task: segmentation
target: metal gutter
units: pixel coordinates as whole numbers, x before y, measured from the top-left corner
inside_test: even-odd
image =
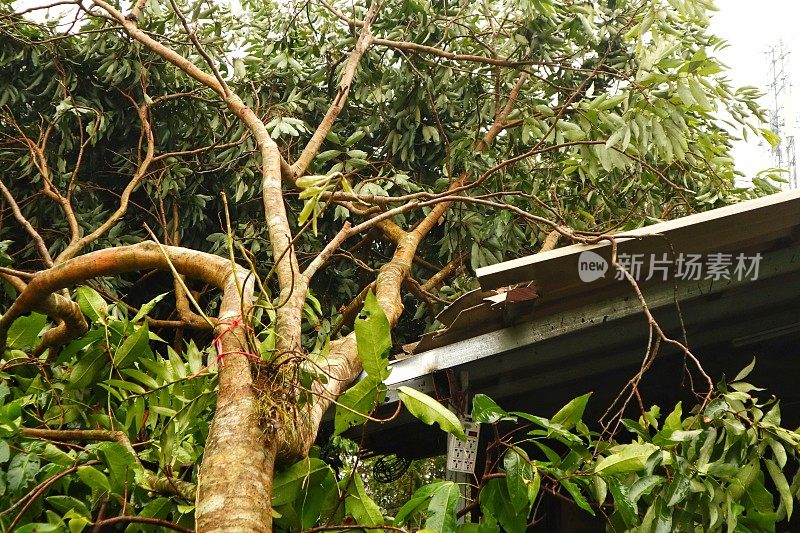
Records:
[[[385,383],[391,388],[438,371],[456,367],[512,351],[553,338],[569,334],[607,322],[612,322],[626,317],[642,314],[641,306],[630,287],[627,293],[607,299],[599,300],[569,311],[530,319],[521,324],[465,339],[397,361],[392,364],[392,371]],[[759,280],[682,281],[675,284],[662,284],[645,291],[645,296],[649,306],[654,312],[689,300],[721,294],[754,283],[764,282],[778,276],[800,272],[800,245],[764,255]]]
[[[669,252],[673,249],[687,253],[724,252],[747,248],[766,239],[774,240],[779,237],[789,235],[800,223],[800,189],[767,196],[614,235],[618,245],[618,253]],[[572,273],[577,273],[578,256],[586,250],[594,251],[606,259],[610,258],[611,245],[608,241],[593,245],[573,245],[481,268],[475,272],[483,291],[534,280],[538,283],[542,294],[557,292],[561,294],[586,288]],[[602,284],[600,279],[594,286]]]

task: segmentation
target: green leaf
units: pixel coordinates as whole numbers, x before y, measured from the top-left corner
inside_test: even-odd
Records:
[[[15,529],[15,533],[48,533],[52,532],[54,533],[62,531],[62,527],[60,524],[40,523],[29,523]]]
[[[144,506],[138,514],[139,516],[153,518],[167,519],[170,512],[174,507],[173,503],[168,498],[160,497],[151,500],[147,503]],[[132,523],[125,529],[125,533],[138,533],[143,530],[139,524]],[[146,530],[149,531],[156,531],[154,530]]]
[[[412,516],[421,510],[439,488],[449,482],[439,481],[422,486],[416,490],[409,500],[399,509],[395,516],[394,522],[395,526],[401,526]]]
[[[607,498],[608,489],[608,485],[604,479],[600,475],[596,475],[592,477],[592,482],[593,496],[595,497],[595,501],[600,505],[604,504]]]
[[[89,286],[79,286],[76,291],[76,298],[81,311],[95,323],[104,323],[107,316],[107,304],[100,294]]]
[[[753,370],[755,366],[756,362],[756,358],[754,357],[750,364],[740,371],[733,380],[733,382],[741,381],[747,377]]]
[[[283,471],[275,475],[273,485],[272,506],[280,506],[293,502],[298,496],[302,488],[308,484],[315,476],[323,476],[332,471],[329,466],[322,460],[315,458],[305,458]]]
[[[385,385],[368,377],[360,381],[341,395],[337,402],[335,417],[335,427],[334,434],[339,435],[350,427],[364,423],[366,418],[357,413],[368,415],[385,399],[387,389]]]
[[[551,419],[551,423],[561,425],[564,429],[568,430],[575,426],[582,418],[583,414],[591,393],[587,393],[572,400],[555,414]]]
[[[714,107],[706,95],[702,85],[695,77],[689,77],[689,89],[694,99],[703,110],[710,111]]]
[[[351,472],[352,479],[347,496],[345,500],[345,512],[354,518],[357,524],[380,526],[384,524],[384,519],[379,507],[369,496],[366,491],[362,480],[358,471]],[[379,529],[374,531],[381,531]]]
[[[656,503],[652,506],[655,516],[654,526],[652,530],[655,533],[673,533],[672,510],[665,504],[661,498],[657,498]]]
[[[787,518],[790,518],[793,510],[793,500],[790,488],[785,476],[781,469],[770,459],[765,459],[764,462],[771,477],[780,496],[781,502],[786,511]]]
[[[335,477],[332,470],[328,468],[320,471],[304,480],[298,499],[294,501],[294,506],[300,515],[300,525],[301,529],[308,529],[321,521],[328,513],[334,509],[339,498],[339,492]]]
[[[107,357],[104,351],[100,349],[95,349],[84,355],[72,369],[69,375],[69,380],[68,389],[84,389],[94,382],[99,371],[106,365]]]
[[[778,466],[782,469],[784,468],[787,462],[787,453],[785,447],[781,443],[776,440],[772,438],[767,437],[766,440],[771,449],[773,453],[773,456]]]
[[[0,437],[10,437],[16,435],[19,431],[22,420],[21,414],[22,410],[22,399],[18,399],[0,407]]]
[[[54,495],[46,498],[46,501],[62,514],[65,514],[72,510],[80,516],[87,518],[91,518],[91,514],[85,503],[72,496],[66,495]]]
[[[668,415],[664,422],[663,429],[672,431],[681,430],[682,428],[681,420],[682,414],[682,402],[678,402],[676,406],[672,412]]]
[[[302,189],[306,189],[314,187],[321,188],[328,182],[330,178],[325,175],[306,175],[297,179],[295,183],[297,187]],[[338,155],[338,150],[332,150],[331,152],[336,152],[336,155]]]
[[[466,436],[464,432],[463,427],[457,417],[440,403],[429,396],[410,387],[402,386],[397,389],[399,398],[411,414],[426,424],[431,425],[436,422],[441,429],[456,436],[462,441],[466,440]]]
[[[577,506],[586,511],[593,516],[596,514],[589,503],[583,495],[575,482],[563,478],[560,483],[568,492]]]
[[[388,353],[392,345],[391,334],[388,320],[383,310],[379,304],[373,292],[370,290],[365,299],[363,307],[355,321],[354,327],[356,336],[357,350],[365,372],[374,379],[381,381],[385,380],[389,375],[388,362]]]
[[[499,421],[516,421],[517,417],[510,415],[488,396],[484,394],[476,394],[473,398],[472,420],[479,423],[495,423]]]
[[[110,476],[110,485],[113,493],[121,495],[137,482],[142,481],[144,472],[142,467],[132,453],[118,442],[104,442],[97,445],[97,455],[101,458],[108,469]]]
[[[315,159],[315,161],[320,163],[325,162],[338,156],[342,153],[340,150],[333,149],[327,150],[319,153]]]
[[[687,84],[679,82],[677,84],[677,92],[681,100],[686,106],[690,107],[696,104],[695,100]]]
[[[61,466],[72,467],[75,463],[75,458],[61,450],[51,443],[47,443],[40,455],[46,461]]]
[[[690,430],[689,431],[679,430],[674,431],[669,435],[668,440],[674,442],[687,442],[695,440],[702,432],[702,430]]]
[[[21,317],[14,321],[7,333],[7,344],[9,348],[27,351],[34,347],[38,339],[39,334],[45,326],[47,322],[47,316],[39,313],[33,313],[28,316]]]
[[[528,485],[528,497],[530,505],[533,506],[538,496],[540,490],[541,484],[541,475],[538,469],[534,468],[534,475],[532,480]]]
[[[610,136],[606,142],[605,147],[608,148],[612,148],[622,139],[625,134],[630,132],[629,126],[625,126],[617,130]]]
[[[714,398],[708,405],[703,413],[705,417],[715,420],[719,419],[730,407],[726,400],[722,398]]]
[[[64,520],[69,520],[68,525],[70,533],[82,533],[86,526],[91,525],[90,519],[82,516],[73,510],[69,510],[64,516]]]
[[[554,436],[560,441],[566,443],[580,444],[582,442],[580,437],[562,428],[562,426],[553,423],[545,418],[516,411],[511,413],[512,414],[548,430],[543,433],[549,437]],[[529,431],[529,435],[539,435],[544,434],[539,430]],[[537,442],[537,445],[542,444]]]
[[[139,370],[132,368],[121,369],[122,373],[127,375],[135,379],[146,386],[151,389],[155,389],[159,386],[157,381],[149,375]]]
[[[681,472],[676,472],[673,478],[664,490],[664,496],[667,500],[667,507],[672,507],[684,500],[689,493],[691,485],[689,476]]]
[[[508,505],[510,497],[507,490],[507,485],[500,479],[491,479],[483,488],[480,492],[479,497],[480,507],[485,518],[488,514],[497,519],[505,532],[510,533],[524,533],[526,530],[527,520],[527,516],[515,512],[512,506]]]
[[[702,444],[695,465],[698,471],[705,474],[717,437],[717,431],[715,427],[711,427],[706,430],[707,432],[705,439]]]
[[[773,150],[779,146],[781,142],[780,137],[772,131],[766,128],[760,128],[759,130],[764,138],[770,145]]]
[[[77,472],[79,478],[94,491],[109,493],[111,492],[111,486],[107,476],[92,466],[80,466]]]
[[[615,476],[611,476],[606,478],[608,486],[614,501],[614,508],[619,514],[625,524],[626,528],[632,528],[638,521],[638,510],[635,501],[631,499],[629,489]]]
[[[19,453],[11,459],[6,472],[6,479],[8,488],[12,494],[20,492],[33,482],[39,470],[40,464],[39,458],[35,455],[30,453]]]
[[[428,509],[428,516],[425,523],[425,529],[436,531],[440,533],[455,533],[456,529],[456,506],[461,495],[459,487],[455,482],[445,482],[433,493]]]
[[[364,130],[360,130],[353,133],[347,139],[343,144],[348,147],[363,139],[366,133]]]
[[[169,293],[163,293],[158,295],[142,306],[130,322],[137,323],[144,318],[151,312],[158,302],[159,302]]]
[[[522,449],[515,447],[510,447],[504,456],[503,465],[506,472],[505,478],[508,492],[510,497],[510,502],[516,513],[527,513],[530,509],[531,502],[528,497],[528,484],[532,482],[533,477],[533,469],[526,453]]]
[[[149,343],[149,333],[147,324],[144,323],[123,341],[123,342],[116,350],[113,357],[114,365],[119,368],[129,366],[142,357],[150,354]]]
[[[619,473],[640,471],[644,469],[647,459],[659,448],[654,445],[649,443],[640,444],[634,443],[625,445],[621,445],[614,448],[618,451],[600,460],[595,467],[594,473],[606,476],[611,476]]]
[[[318,203],[318,197],[314,197],[305,202],[304,206],[298,216],[298,224],[303,225],[313,213]]]
[[[9,460],[10,454],[10,448],[8,444],[5,440],[0,439],[0,464],[4,463]]]

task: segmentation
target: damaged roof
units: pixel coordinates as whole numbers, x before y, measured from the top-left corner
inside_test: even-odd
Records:
[[[410,386],[444,400],[451,394],[454,374],[471,394],[486,393],[504,406],[548,416],[570,399],[586,392],[595,392],[587,417],[598,416],[638,368],[647,345],[649,328],[632,283],[619,278],[610,263],[612,244],[607,241],[592,245],[572,245],[482,268],[476,272],[481,289],[463,295],[437,317],[446,328],[423,337],[411,354],[392,362],[386,411],[393,411],[397,386]],[[637,284],[664,332],[675,338],[684,338],[714,379],[736,372],[757,356],[766,360],[757,366],[753,381],[784,398],[783,405],[800,404],[800,393],[794,379],[800,368],[800,190],[768,196],[615,235],[618,259],[636,257],[670,259],[666,276],[641,276]],[[370,425],[366,440],[373,452],[421,456],[444,452],[442,434],[417,424],[407,415],[388,425]],[[649,373],[650,404],[687,398],[685,383],[687,376],[681,357],[669,357],[675,349],[667,347]],[[697,279],[677,279],[678,258],[691,255],[720,259],[759,258],[757,272],[744,276],[701,276]],[[588,259],[600,267],[606,262],[605,275],[581,279],[578,262]],[[641,269],[649,274],[650,266],[645,259]],[[800,408],[795,417],[800,424]]]

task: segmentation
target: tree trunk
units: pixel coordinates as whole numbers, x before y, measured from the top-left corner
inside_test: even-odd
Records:
[[[252,377],[247,356],[236,354],[224,355],[224,366],[220,370],[218,402],[200,471],[197,495],[196,520],[197,530],[203,532],[271,532],[271,503],[272,481],[277,451],[277,441],[274,437],[274,431],[265,431],[258,420],[257,405],[258,400],[252,387]],[[223,344],[224,349],[228,349],[239,340],[233,340],[232,329],[228,335],[233,341]]]

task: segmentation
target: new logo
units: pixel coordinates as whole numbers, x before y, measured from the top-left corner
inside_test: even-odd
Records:
[[[588,283],[604,277],[605,274],[608,270],[608,262],[598,254],[592,251],[584,251],[579,255],[578,262],[578,273],[581,281]]]

